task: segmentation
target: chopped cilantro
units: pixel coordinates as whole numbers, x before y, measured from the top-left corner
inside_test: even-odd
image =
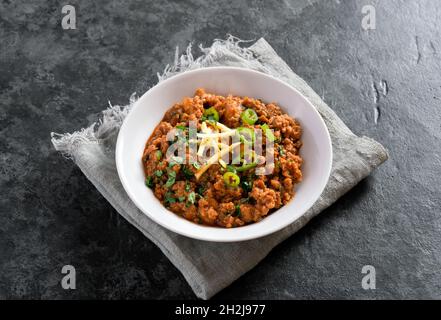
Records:
[[[238,217],[242,216],[241,215],[240,206],[240,204],[236,204],[235,208],[235,212],[234,215]]]
[[[194,204],[196,200],[196,196],[195,192],[191,192],[188,196],[188,201],[192,204]]]
[[[253,186],[252,182],[244,180],[242,181],[241,182],[241,186],[246,192],[250,192],[251,191]]]
[[[285,155],[285,151],[283,147],[279,145],[278,150],[279,148],[279,153],[282,157],[283,156]]]
[[[171,204],[176,202],[176,199],[174,198],[172,193],[168,192],[165,195],[165,202]]]
[[[174,156],[168,161],[170,161],[169,163],[169,167],[173,167],[174,165],[179,164],[179,165],[183,163],[184,161],[184,159],[182,157]]]
[[[187,166],[183,166],[183,172],[186,179],[189,179],[194,176],[194,174]]]
[[[166,188],[169,188],[175,183],[176,175],[177,174],[173,171],[175,174],[174,176],[171,176],[169,173],[169,177],[165,185]]]
[[[154,184],[153,179],[154,178],[150,176],[146,178],[145,183],[147,187],[152,188],[153,188]]]
[[[201,185],[197,188],[197,193],[202,196],[203,196],[203,195],[205,191],[205,187]]]

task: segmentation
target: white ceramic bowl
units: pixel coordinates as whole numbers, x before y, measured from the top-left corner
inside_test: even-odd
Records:
[[[165,80],[149,90],[136,102],[124,122],[120,130],[116,147],[116,163],[119,176],[124,188],[131,199],[141,211],[154,221],[164,227],[182,235],[201,240],[224,242],[242,241],[261,237],[282,229],[301,217],[314,203],[320,196],[329,178],[332,161],[332,147],[330,137],[324,122],[319,114],[309,101],[296,90],[287,84],[275,78],[262,73],[246,69],[229,67],[213,67],[186,72]],[[256,223],[236,228],[224,228],[205,226],[188,221],[169,211],[157,200],[150,189],[146,187],[141,159],[146,142],[156,126],[164,116],[166,110],[186,96],[193,96],[196,89],[202,87],[208,92],[224,95],[229,94],[259,98],[266,102],[277,102],[284,111],[298,120],[303,128],[301,155],[305,161],[302,167],[303,181],[296,186],[296,195],[288,204]]]

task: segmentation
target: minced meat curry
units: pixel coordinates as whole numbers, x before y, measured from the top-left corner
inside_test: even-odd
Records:
[[[301,166],[303,161],[298,152],[302,146],[301,137],[302,131],[299,123],[281,110],[279,106],[273,103],[266,104],[260,100],[247,97],[223,96],[208,93],[199,88],[193,98],[186,98],[169,109],[148,140],[142,158],[147,185],[166,208],[188,220],[199,224],[231,228],[257,222],[289,202],[295,196],[294,186],[302,180]],[[177,143],[183,143],[187,147],[184,156],[167,156],[169,147]],[[245,151],[245,145],[250,146],[259,142],[265,152],[260,155],[253,151]],[[239,138],[238,142],[229,144],[221,143],[226,139]],[[238,156],[229,165],[223,156],[234,158],[234,150]],[[182,132],[172,139],[167,136],[173,130]],[[197,160],[189,150],[191,145],[196,146]],[[268,166],[266,155],[271,151],[273,163]],[[263,167],[272,169],[265,174],[258,174]],[[258,130],[264,133],[259,136],[254,134]],[[201,161],[202,153],[206,158]],[[191,132],[191,123],[195,132]]]

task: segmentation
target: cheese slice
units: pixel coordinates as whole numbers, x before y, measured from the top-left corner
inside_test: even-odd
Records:
[[[221,131],[225,132],[236,131],[233,129],[231,129],[228,127],[219,122],[215,122],[217,123],[215,124]]]
[[[207,169],[217,161],[219,162],[221,166],[225,168],[228,164],[221,158],[225,155],[231,151],[236,146],[240,145],[240,142],[230,145],[223,143],[219,141],[221,138],[233,136],[237,131],[228,127],[218,122],[209,122],[210,128],[204,120],[201,125],[201,132],[197,134],[197,140],[193,140],[193,142],[197,142],[199,146],[197,153],[198,157],[203,157],[205,152],[206,148],[213,148],[213,155],[206,162],[195,174],[197,181]]]
[[[227,165],[226,162],[221,159],[218,160],[218,161],[220,165],[224,168],[226,168]]]
[[[197,136],[199,138],[209,138],[207,137],[213,138],[217,138],[228,137],[234,135],[236,131],[234,130],[230,130],[232,131],[227,131],[219,133],[220,132],[214,133],[198,133]]]
[[[206,170],[217,161],[220,159],[234,148],[240,145],[240,141],[231,145],[227,148],[223,148],[221,151],[214,155],[210,158],[207,161],[195,174],[196,179],[199,180],[199,179]]]

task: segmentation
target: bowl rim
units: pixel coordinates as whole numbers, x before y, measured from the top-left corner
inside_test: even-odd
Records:
[[[320,197],[328,183],[332,167],[333,159],[333,151],[332,142],[328,128],[322,117],[314,105],[304,95],[291,85],[269,74],[247,68],[226,66],[216,66],[212,67],[204,67],[179,73],[158,83],[145,92],[134,104],[123,121],[118,133],[115,152],[115,158],[118,175],[125,191],[129,198],[141,212],[154,222],[168,230],[187,237],[199,240],[215,242],[237,242],[261,238],[274,233],[285,228],[294,223],[304,215],[316,202]],[[195,73],[215,71],[213,70],[229,70],[249,73],[265,77],[282,85],[287,87],[303,98],[306,103],[318,117],[318,121],[325,130],[327,148],[329,148],[329,155],[330,159],[326,163],[325,173],[322,177],[315,197],[308,202],[302,214],[292,219],[288,219],[282,224],[278,224],[273,226],[269,225],[268,228],[258,234],[243,234],[232,239],[225,237],[221,239],[219,236],[213,237],[208,233],[201,235],[195,235],[191,232],[177,228],[171,224],[166,224],[143,208],[138,199],[128,191],[128,182],[123,175],[122,164],[123,159],[121,152],[122,136],[127,127],[128,119],[134,114],[132,111],[138,108],[140,102],[148,95],[164,86],[168,83],[177,79],[187,77]],[[203,227],[225,230],[225,234],[230,230],[245,228],[246,226],[235,228],[221,228],[208,226]],[[249,225],[258,224],[260,221]],[[174,213],[168,210],[172,215]],[[194,223],[189,220],[188,223]]]

